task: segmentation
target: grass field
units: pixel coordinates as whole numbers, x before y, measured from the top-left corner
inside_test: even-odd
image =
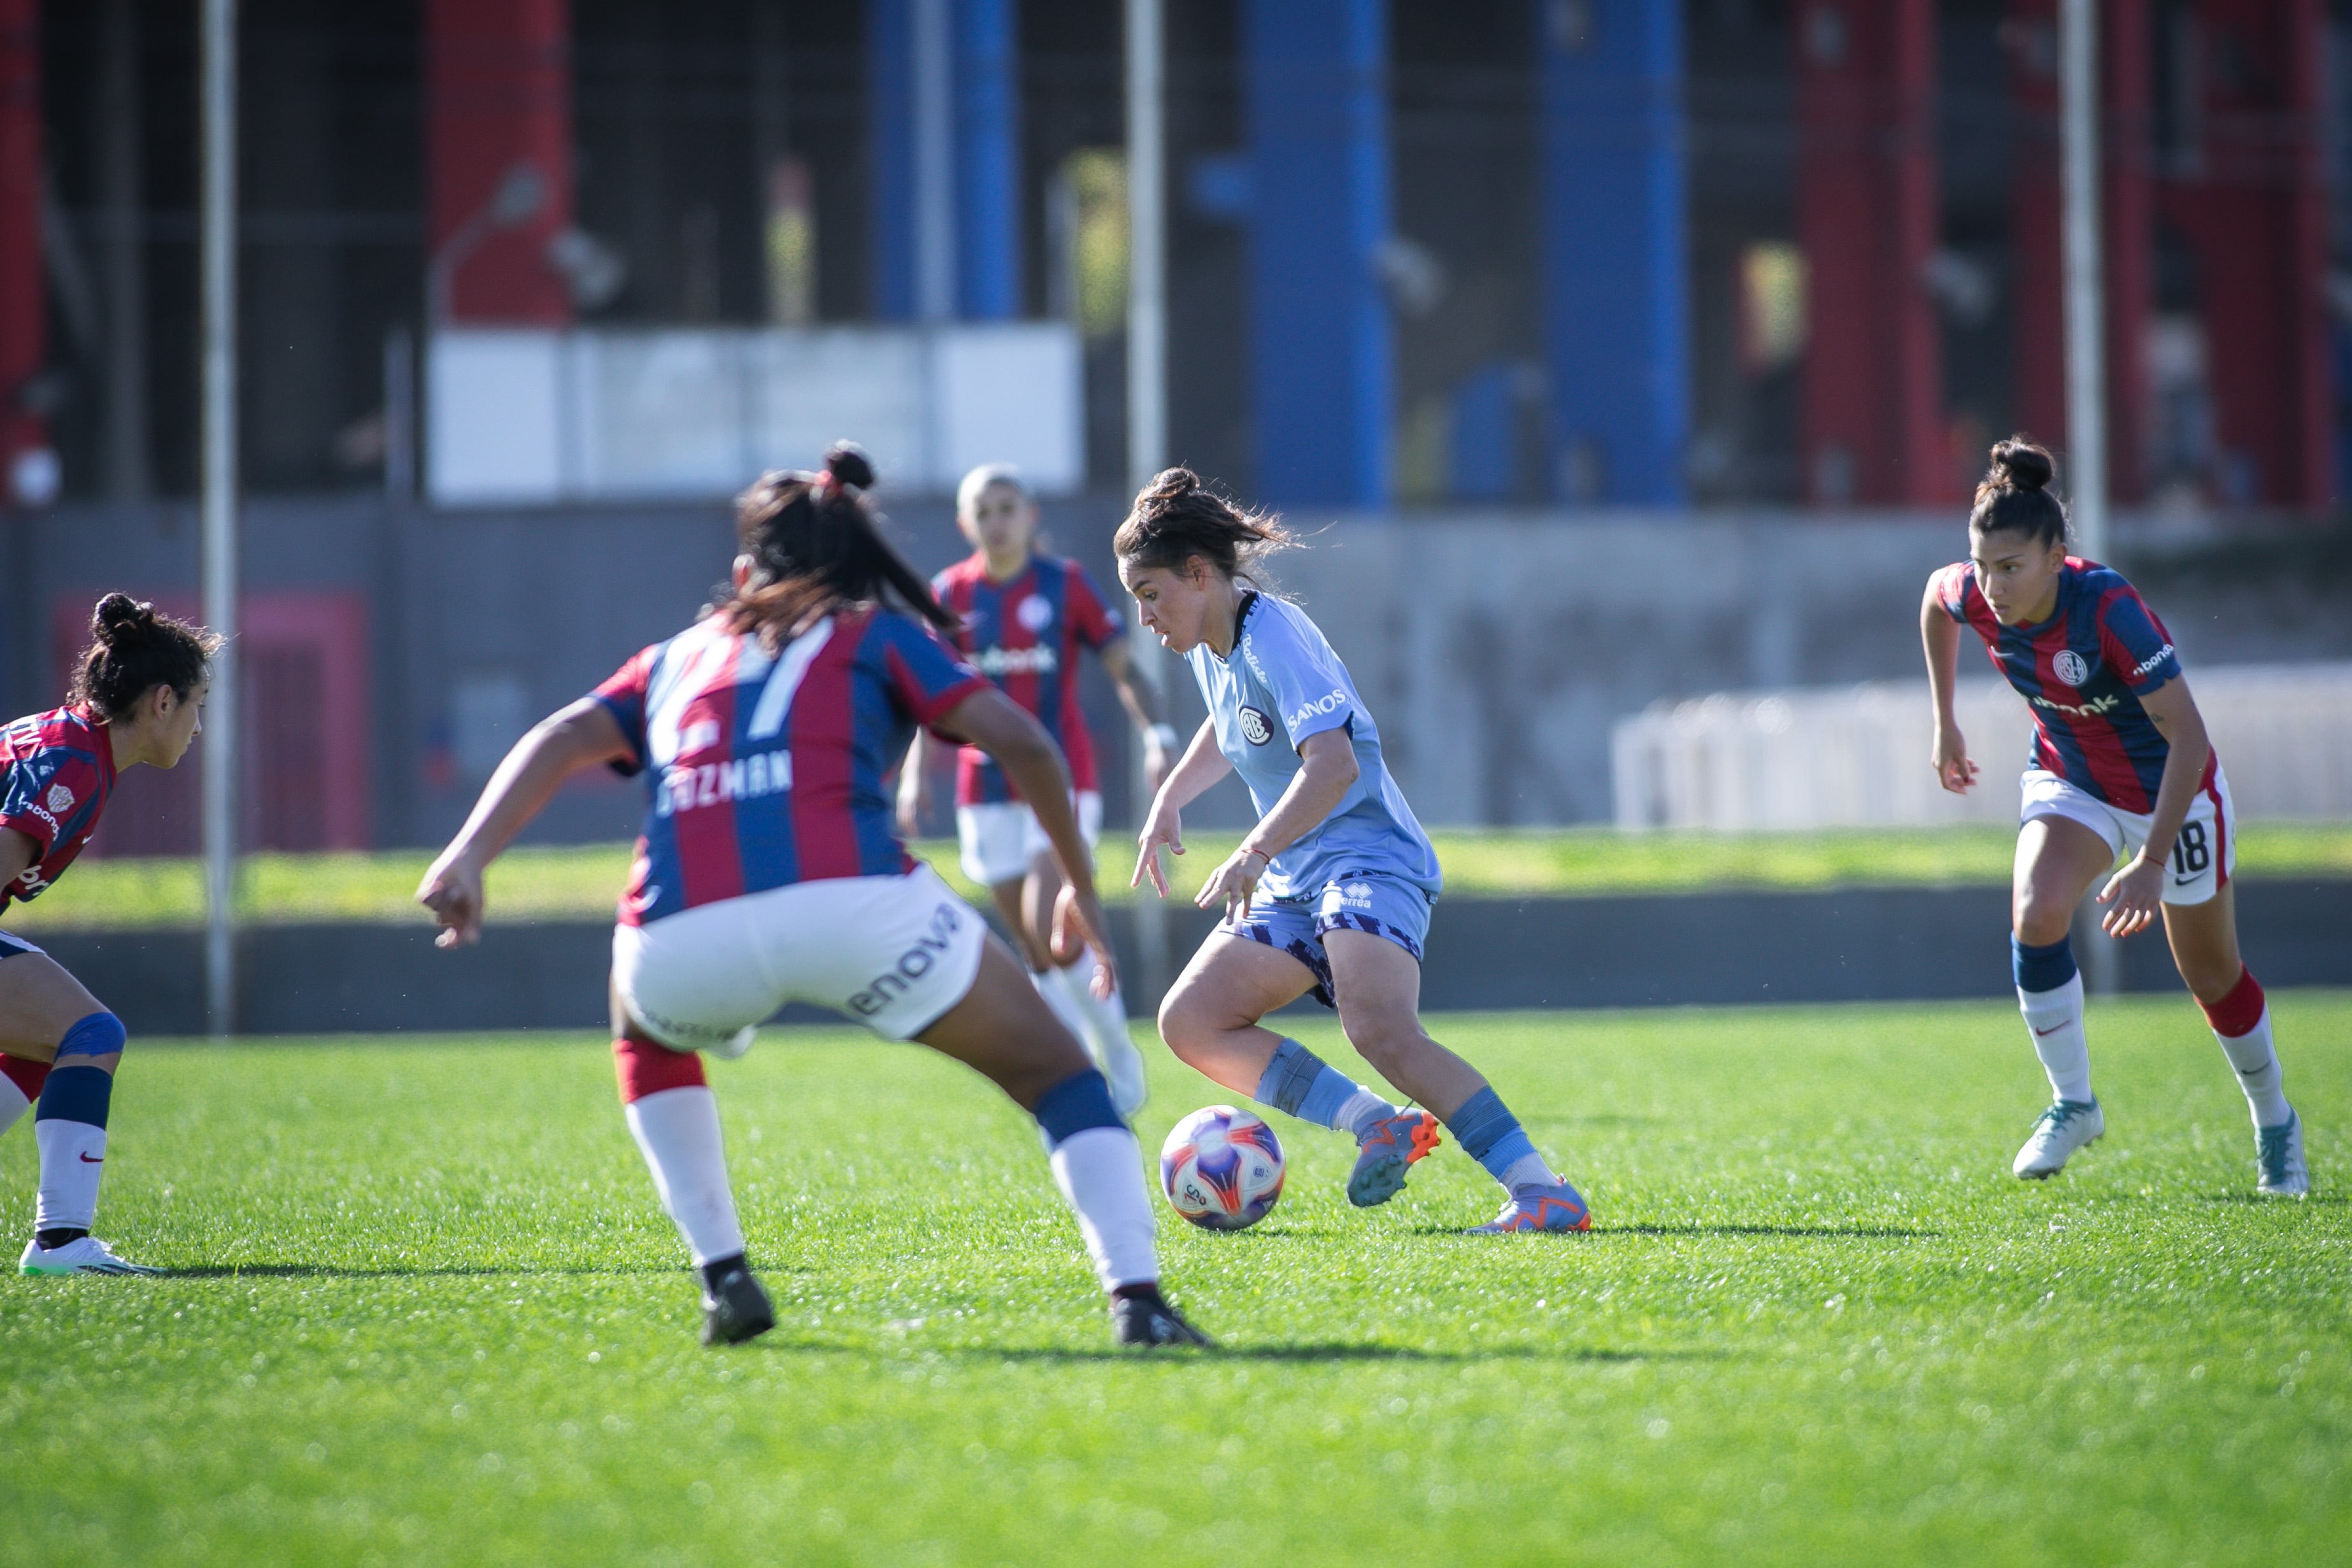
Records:
[[[1340,1141],[1285,1121],[1292,1186],[1272,1218],[1237,1237],[1161,1226],[1171,1290],[1227,1348],[1139,1361],[1114,1353],[1076,1242],[1024,1119],[957,1068],[837,1031],[772,1032],[744,1063],[714,1068],[753,1246],[783,1315],[766,1340],[724,1353],[694,1345],[694,1288],[615,1110],[603,1042],[575,1036],[137,1048],[119,1094],[102,1233],[176,1278],[0,1283],[0,1563],[2317,1563],[2352,1558],[2352,993],[2275,997],[2289,1086],[2312,1130],[2313,1199],[2257,1204],[2244,1106],[2195,1011],[2179,997],[2095,1003],[2091,1030],[2112,1131],[2068,1174],[2024,1187],[2006,1166],[2042,1097],[2013,1010],[1992,1005],[1445,1018],[1437,1031],[1484,1064],[1594,1201],[1594,1235],[1484,1240],[1454,1234],[1491,1212],[1492,1188],[1450,1145],[1384,1210],[1346,1207]],[[1183,1111],[1223,1097],[1156,1050],[1149,1145]],[[22,1129],[0,1145],[0,1188],[28,1207],[33,1151]],[[1347,1060],[1328,1026],[1309,1043]]]
[[[2010,879],[2014,829],[1972,826],[1922,830],[1851,830],[1761,835],[1621,834],[1610,828],[1434,832],[1451,897],[1687,892],[1715,888],[1814,889],[1836,886],[2002,885]],[[240,896],[245,918],[259,921],[366,921],[418,919],[412,897],[430,857],[423,851],[367,854],[258,855],[245,862]],[[76,865],[68,886],[8,913],[8,923],[27,931],[192,925],[203,921],[202,867],[191,859],[93,859]],[[513,850],[492,869],[488,894],[500,918],[595,920],[608,918],[629,867],[628,845]],[[2250,877],[2352,877],[2352,823],[2248,823],[2240,839],[2239,873]],[[1238,842],[1238,834],[1204,834],[1192,838],[1175,874],[1182,886],[1195,889]],[[1101,861],[1105,897],[1124,900],[1133,859],[1121,835],[1107,835]],[[931,840],[916,847],[966,897],[985,897],[962,878],[952,844]]]

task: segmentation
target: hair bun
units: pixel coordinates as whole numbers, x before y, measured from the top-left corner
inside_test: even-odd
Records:
[[[1140,499],[1172,501],[1201,492],[1204,488],[1198,475],[1187,467],[1176,466],[1161,470],[1146,488]]]
[[[2054,461],[2047,450],[2022,437],[2012,437],[1995,445],[1990,454],[1993,475],[2012,489],[2027,491],[2042,491],[2054,477]]]
[[[104,595],[95,606],[90,625],[91,633],[100,641],[111,644],[126,632],[152,630],[155,624],[155,612],[152,603],[135,601],[125,594],[115,592]]]
[[[870,458],[856,442],[842,439],[833,444],[825,453],[824,467],[836,482],[845,487],[869,489],[875,484],[876,475]]]

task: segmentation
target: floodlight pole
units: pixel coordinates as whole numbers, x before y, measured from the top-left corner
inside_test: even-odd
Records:
[[[1160,471],[1168,455],[1167,412],[1164,36],[1161,0],[1125,0],[1126,69],[1126,185],[1129,231],[1127,363],[1128,489],[1131,495]],[[1158,997],[1171,979],[1168,921],[1163,905],[1147,885],[1136,900],[1135,933],[1139,952],[1143,995]],[[1162,714],[1170,714],[1163,650],[1139,620],[1129,629],[1131,667],[1160,694]],[[1139,828],[1150,805],[1144,796],[1143,743],[1139,735],[1130,750]]]
[[[239,753],[236,363],[236,0],[203,0],[201,28],[202,599],[205,623],[223,639],[213,661],[212,686],[205,717],[206,741],[202,758],[202,828],[206,902],[205,965],[207,1027],[215,1038],[230,1034],[236,1020],[235,895],[237,761]]]
[[[2087,559],[2105,562],[2109,549],[2107,456],[2099,163],[2101,145],[2098,92],[2096,0],[2062,0],[2060,16],[2063,189],[2063,254],[2069,476],[2066,488],[2080,552]]]

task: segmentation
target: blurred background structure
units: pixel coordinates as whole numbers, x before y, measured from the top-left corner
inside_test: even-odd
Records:
[[[1433,822],[1644,821],[1613,785],[1611,727],[1662,700],[1915,677],[1919,583],[1962,550],[1961,506],[1990,438],[2021,428],[2064,448],[2054,0],[1186,0],[1167,10],[1170,454],[1322,534],[1284,578],[1334,631],[1390,733],[1403,785]],[[686,619],[729,558],[727,497],[763,466],[810,462],[835,435],[869,445],[908,550],[928,569],[957,553],[943,496],[970,462],[1011,458],[1048,495],[1052,537],[1100,571],[1123,503],[1128,256],[1120,7],[1091,0],[247,0],[242,8],[242,354],[248,841],[284,849],[425,844],[444,835],[523,727]],[[2110,452],[2119,549],[2198,669],[2352,656],[2352,552],[2336,508],[2352,466],[2352,81],[2343,0],[2105,0],[2101,6]],[[0,690],[13,713],[51,705],[95,593],[121,585],[193,611],[196,581],[195,8],[161,0],[0,0],[0,548],[14,591],[0,616]],[[99,841],[106,854],[192,851],[194,778],[139,775]],[[541,830],[558,838],[625,835],[635,795],[616,783],[569,795]]]

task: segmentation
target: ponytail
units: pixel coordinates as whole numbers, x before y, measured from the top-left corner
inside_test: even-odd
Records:
[[[1969,522],[1973,533],[2023,532],[2034,542],[2045,546],[2068,540],[2068,520],[2063,503],[2046,489],[2054,476],[2054,460],[2049,451],[2022,436],[2012,436],[1991,447],[1990,469],[1976,489]]]
[[[1263,587],[1258,576],[1265,556],[1297,544],[1296,537],[1272,514],[1244,511],[1207,487],[1191,469],[1180,467],[1162,470],[1139,495],[1114,536],[1114,552],[1123,566],[1179,568],[1197,555],[1229,579],[1241,579]]]
[[[157,612],[152,603],[137,601],[120,592],[105,595],[95,605],[89,626],[93,640],[79,657],[68,697],[69,703],[88,706],[110,720],[126,716],[150,690],[166,685],[184,702],[208,673],[209,661],[222,642],[218,635]]]
[[[845,605],[885,602],[887,593],[940,630],[956,630],[957,621],[939,602],[928,584],[881,536],[866,493],[876,479],[870,460],[857,445],[843,440],[828,449],[822,472],[769,471],[742,493],[737,503],[739,549],[754,563],[747,583],[724,594],[719,607],[735,633],[755,634],[772,648],[812,616]]]

